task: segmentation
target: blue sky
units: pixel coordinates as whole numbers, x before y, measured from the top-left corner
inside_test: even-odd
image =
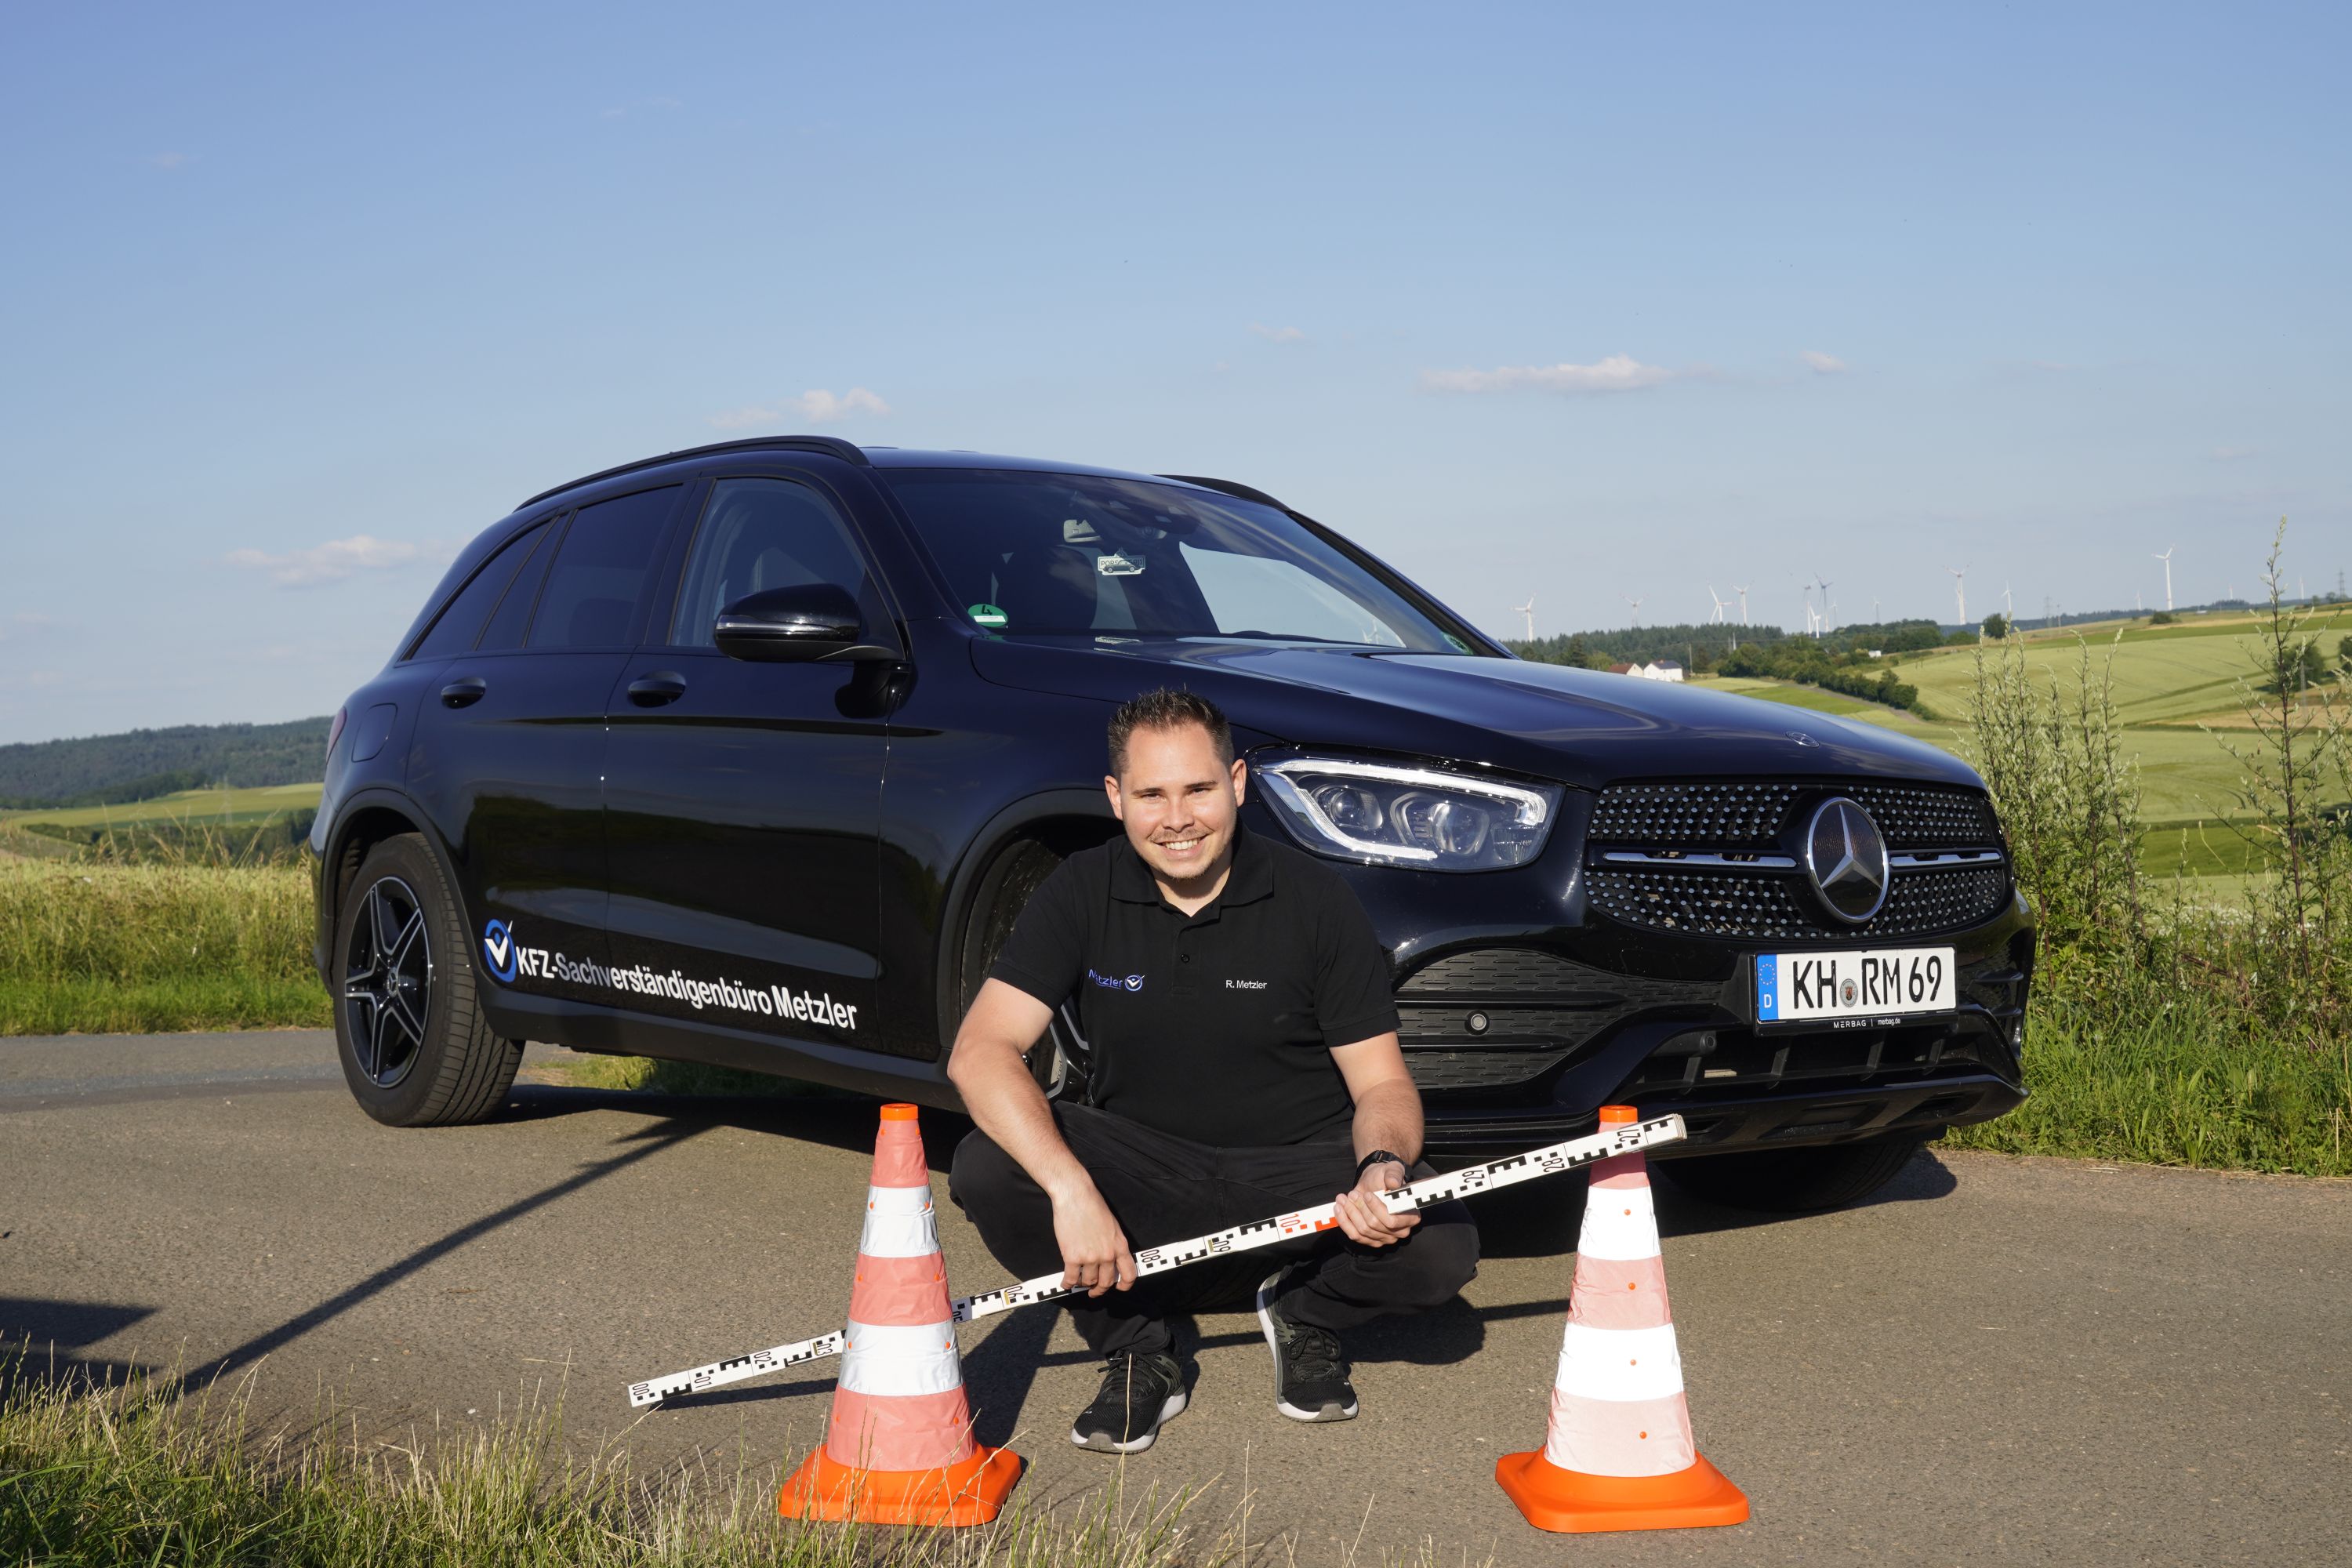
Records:
[[[1265,5],[1232,7],[8,7],[0,13],[0,742],[157,724],[323,713],[382,662],[453,548],[530,492],[609,463],[751,431],[793,429],[1244,479],[1341,528],[1496,631],[1531,591],[1539,632],[1683,618],[1745,582],[1755,618],[1801,626],[1801,582],[1831,576],[1840,618],[1951,614],[1954,564],[1980,616],[2010,584],[2019,612],[2161,603],[2164,546],[2183,602],[2251,590],[2272,523],[2291,517],[2289,570],[2318,587],[2352,565],[2352,442],[2346,441],[2348,17],[2339,6],[1411,7]]]

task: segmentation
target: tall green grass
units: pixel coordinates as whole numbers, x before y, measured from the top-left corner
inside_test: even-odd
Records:
[[[2152,855],[2136,775],[2124,752],[2112,664],[2080,644],[2071,671],[2031,663],[2015,642],[1979,651],[1971,704],[1979,767],[2000,813],[2017,879],[2039,915],[2041,945],[2025,1061],[2032,1098],[2021,1112],[1953,1135],[1964,1146],[2307,1173],[2352,1174],[2352,825],[2336,804],[2352,798],[2352,712],[2333,689],[2305,689],[2310,618],[2282,599],[2284,524],[2267,564],[2268,604],[2254,618],[2253,651],[2237,684],[2246,738],[2235,746],[2240,816],[2201,842],[2245,874],[2236,906],[2188,896],[2177,834],[2159,836]]]
[[[312,917],[309,881],[296,866],[220,868],[194,863],[123,865],[69,861],[0,861],[0,1035],[326,1025],[329,1003],[310,964]]]
[[[2198,1167],[2352,1177],[2352,1045],[2322,1049],[2284,1043],[2247,1027],[2244,1013],[2192,992],[2089,1001],[2046,985],[2028,1013],[2026,1067],[2031,1097],[2022,1108],[1999,1120],[1954,1130],[1945,1136],[1945,1146]]]
[[[780,1473],[765,1465],[698,1466],[640,1477],[619,1451],[583,1458],[566,1451],[556,1414],[536,1411],[460,1431],[423,1431],[376,1443],[332,1418],[293,1431],[258,1429],[242,1398],[182,1394],[163,1380],[114,1388],[16,1376],[0,1368],[0,1562],[153,1568],[153,1564],[342,1568],[461,1565],[465,1568],[1160,1568],[1230,1560],[1239,1525],[1206,1531],[1189,1521],[1190,1494],[1123,1504],[1116,1490],[1056,1516],[1021,1498],[994,1525],[960,1531],[866,1528],[780,1521],[773,1511]]]

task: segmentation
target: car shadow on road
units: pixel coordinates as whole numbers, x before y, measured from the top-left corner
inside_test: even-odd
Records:
[[[1483,1256],[1489,1258],[1539,1258],[1573,1253],[1581,1225],[1587,1187],[1584,1183],[1540,1181],[1498,1191],[1475,1201]],[[1762,1212],[1715,1203],[1685,1190],[1674,1182],[1670,1162],[1660,1162],[1667,1167],[1654,1185],[1660,1230],[1663,1239],[1733,1231],[1804,1219],[1805,1215]],[[1894,1204],[1936,1200],[1957,1189],[1957,1180],[1932,1150],[1923,1150],[1886,1185],[1841,1212],[1853,1212]]]
[[[90,1358],[72,1353],[113,1337],[152,1315],[157,1309],[142,1305],[55,1299],[0,1296],[0,1389],[19,1381],[81,1386],[119,1384],[155,1370],[139,1362]]]
[[[248,1366],[374,1297],[471,1242],[709,1130],[712,1122],[664,1119],[613,1140],[623,1151],[583,1165],[572,1174],[456,1228],[362,1279],[341,1291],[263,1331],[187,1373],[190,1385],[206,1384]]]

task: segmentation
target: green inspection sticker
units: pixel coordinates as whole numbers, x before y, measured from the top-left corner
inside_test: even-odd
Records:
[[[984,603],[970,605],[967,613],[976,625],[990,628],[1001,628],[1007,625],[1008,617],[1005,612],[994,605]]]

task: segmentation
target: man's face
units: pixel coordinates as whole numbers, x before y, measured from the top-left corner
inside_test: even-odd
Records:
[[[1238,807],[1244,798],[1245,765],[1240,759],[1224,764],[1206,727],[1188,723],[1166,729],[1138,729],[1129,737],[1123,774],[1104,779],[1110,802],[1136,851],[1162,880],[1178,884],[1192,881],[1212,870],[1231,846]]]

